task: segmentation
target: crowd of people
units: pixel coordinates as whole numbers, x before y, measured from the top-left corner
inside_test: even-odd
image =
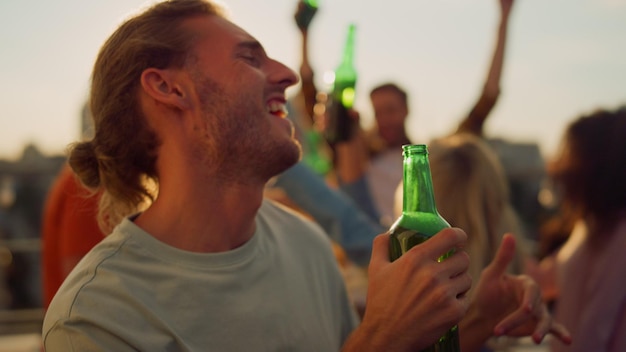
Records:
[[[482,129],[499,96],[509,19],[515,0],[498,0],[500,17],[492,59],[480,98],[450,134],[428,142],[437,207],[451,226],[391,263],[386,231],[399,213],[402,188],[402,145],[412,143],[404,128],[409,114],[409,94],[396,83],[384,83],[370,90],[370,98],[376,123],[370,131],[357,124],[351,139],[330,147],[321,140],[324,115],[309,56],[309,26],[314,23],[315,11],[303,18],[306,4],[299,0],[294,18],[302,39],[302,63],[298,74],[267,55],[261,42],[232,22],[219,4],[209,0],[170,0],[159,2],[122,23],[104,43],[94,65],[89,101],[94,134],[70,146],[67,165],[51,191],[46,209],[43,276],[46,283],[46,310],[42,336],[46,351],[87,350],[216,350],[409,351],[425,349],[453,325],[459,325],[462,351],[501,351],[528,335],[538,344],[549,335],[551,351],[620,351],[626,348],[626,290],[619,288],[619,250],[626,240],[626,144],[626,109],[600,110],[573,120],[563,136],[561,152],[548,168],[557,193],[565,236],[545,255],[537,256],[537,243],[529,240],[510,195],[511,189],[501,160]],[[285,90],[300,83],[298,95],[288,98]],[[453,249],[455,253],[441,263],[437,258]],[[359,112],[349,111],[358,122]]]

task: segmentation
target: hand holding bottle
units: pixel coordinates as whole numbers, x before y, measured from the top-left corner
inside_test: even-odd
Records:
[[[367,171],[369,164],[369,158],[367,142],[363,131],[360,126],[360,116],[358,111],[350,108],[347,112],[349,117],[353,122],[352,124],[354,129],[351,134],[349,139],[336,144],[334,150],[336,175],[342,183],[352,183],[364,177]],[[323,117],[327,120],[327,115]]]
[[[311,0],[299,0],[298,5],[294,18],[298,27],[302,31],[307,31],[310,24],[318,9],[317,1]]]
[[[467,273],[470,257],[461,249],[466,245],[467,235],[462,230],[448,227],[427,241],[410,249],[403,256],[392,262],[389,258],[389,234],[380,235],[374,239],[372,256],[368,272],[369,280],[366,310],[360,328],[355,331],[342,351],[397,351],[420,350],[431,345],[462,318],[468,306],[468,300],[465,294],[471,286],[471,279]],[[438,262],[438,258],[455,248],[454,254],[442,262]]]

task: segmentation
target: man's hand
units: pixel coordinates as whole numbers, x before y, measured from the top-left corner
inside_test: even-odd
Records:
[[[423,243],[414,247],[394,262],[389,261],[389,235],[385,234],[377,236],[374,241],[373,250],[368,272],[369,282],[365,314],[361,325],[353,335],[344,350],[393,351],[419,350],[432,344],[449,329],[459,322],[467,310],[468,304],[466,293],[471,286],[471,279],[468,274],[469,257],[463,250],[468,237],[461,229],[444,229],[435,236]],[[367,348],[360,350],[357,342],[359,337],[366,338]],[[456,250],[454,254],[442,262],[436,260],[452,249]]]

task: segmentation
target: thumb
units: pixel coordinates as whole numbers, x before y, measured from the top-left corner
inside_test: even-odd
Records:
[[[501,243],[495,256],[492,261],[485,270],[489,275],[498,276],[502,275],[505,273],[508,266],[511,262],[515,255],[515,251],[516,241],[513,235],[508,233],[503,236]]]
[[[373,241],[372,252],[368,270],[370,278],[372,276],[383,266],[390,263],[389,254],[389,233],[384,233],[376,236]]]

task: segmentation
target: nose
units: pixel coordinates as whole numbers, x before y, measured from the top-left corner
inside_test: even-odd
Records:
[[[269,78],[271,82],[279,84],[285,88],[295,85],[299,82],[299,77],[296,72],[291,69],[282,63],[276,60],[272,59],[271,71],[269,75]]]

